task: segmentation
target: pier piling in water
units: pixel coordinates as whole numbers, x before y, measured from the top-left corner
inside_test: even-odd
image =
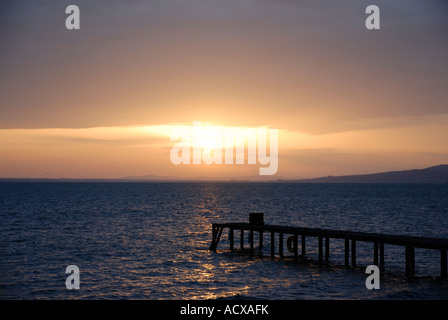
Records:
[[[288,251],[292,251],[294,260],[297,261],[299,257],[298,248],[298,237],[301,236],[301,256],[304,257],[306,252],[306,237],[314,237],[318,239],[318,261],[319,265],[328,264],[330,260],[330,239],[341,239],[345,241],[344,263],[346,267],[350,267],[350,255],[352,268],[356,266],[356,246],[357,242],[368,242],[373,243],[373,263],[384,270],[384,244],[388,244],[405,247],[405,272],[407,276],[413,276],[415,272],[415,248],[420,248],[431,249],[440,251],[440,277],[447,277],[447,261],[448,239],[383,234],[312,228],[272,225],[265,225],[263,219],[263,215],[259,213],[251,215],[250,223],[212,223],[212,241],[209,250],[216,251],[224,228],[229,228],[229,234],[230,250],[234,250],[234,245],[235,230],[240,230],[240,248],[244,250],[244,237],[245,231],[249,231],[249,249],[250,255],[254,255],[254,233],[258,231],[259,243],[258,249],[260,253],[263,248],[263,232],[270,232],[270,254],[271,258],[275,258],[275,234],[278,234],[278,257],[284,258],[283,248],[284,236],[289,234],[292,238],[292,248],[288,247]],[[287,240],[289,246],[291,240]],[[325,245],[323,242],[325,238]]]

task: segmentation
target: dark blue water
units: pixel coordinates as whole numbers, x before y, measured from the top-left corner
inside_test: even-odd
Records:
[[[212,222],[247,222],[249,212],[265,212],[265,223],[371,232],[448,238],[448,185],[381,185],[343,184],[339,185],[268,183],[0,183],[0,299],[206,299],[210,298],[241,299],[448,299],[448,282],[439,278],[440,256],[438,251],[416,249],[416,277],[408,280],[404,275],[404,249],[399,247],[385,245],[385,271],[381,273],[381,289],[368,291],[365,286],[365,266],[373,264],[371,243],[357,244],[359,269],[347,269],[343,267],[343,244],[335,240],[331,242],[330,266],[318,267],[313,261],[317,256],[317,240],[310,238],[307,242],[308,261],[296,263],[289,259],[277,260],[228,252],[228,236],[224,233],[216,253],[209,251]],[[80,268],[80,290],[68,290],[65,286],[65,267],[74,264]],[[265,254],[269,255],[269,237],[265,236]]]

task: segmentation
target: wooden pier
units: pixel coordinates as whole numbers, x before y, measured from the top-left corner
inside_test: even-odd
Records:
[[[259,233],[258,239],[259,241],[258,249],[263,250],[263,233],[270,233],[270,256],[275,259],[275,235],[278,234],[278,257],[284,258],[283,247],[285,239],[287,235],[288,250],[293,252],[293,259],[297,261],[299,257],[299,236],[301,247],[301,256],[304,257],[306,253],[306,237],[316,237],[318,240],[318,261],[320,265],[328,263],[330,254],[330,239],[343,239],[345,242],[345,267],[356,266],[356,246],[357,242],[368,242],[373,243],[373,263],[382,269],[384,268],[384,244],[400,246],[404,247],[405,259],[406,275],[413,276],[415,271],[415,248],[420,248],[431,249],[440,251],[440,274],[444,279],[447,275],[447,261],[448,239],[410,236],[359,232],[325,229],[260,224],[248,223],[212,223],[212,241],[209,249],[216,252],[223,229],[228,228],[229,234],[230,250],[234,250],[235,242],[235,230],[240,231],[240,248],[244,249],[244,236],[245,232],[249,232],[249,251],[252,256],[254,253],[254,233]]]

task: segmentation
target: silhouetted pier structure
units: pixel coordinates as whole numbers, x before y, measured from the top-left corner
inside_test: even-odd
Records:
[[[265,225],[262,221],[262,216],[260,221],[253,221],[249,223],[212,223],[212,241],[209,249],[216,252],[222,232],[225,228],[229,228],[229,234],[230,250],[234,250],[235,244],[235,230],[240,231],[240,249],[244,249],[244,236],[245,232],[249,232],[249,251],[252,256],[254,253],[254,233],[258,232],[259,248],[260,252],[263,248],[263,233],[270,233],[270,256],[275,259],[275,235],[278,234],[278,257],[284,258],[284,240],[287,235],[288,251],[292,251],[294,260],[297,261],[299,257],[299,238],[300,236],[301,256],[304,257],[306,253],[306,241],[307,237],[316,237],[318,240],[318,261],[320,265],[329,262],[330,250],[330,239],[343,239],[345,242],[345,267],[356,266],[356,246],[357,242],[368,242],[373,243],[373,263],[382,269],[384,268],[384,244],[388,244],[403,247],[405,252],[406,275],[413,276],[415,271],[415,248],[420,248],[431,249],[440,251],[440,274],[444,279],[447,275],[447,261],[448,239],[399,235],[392,235],[375,233],[359,232],[325,229],[272,225]]]

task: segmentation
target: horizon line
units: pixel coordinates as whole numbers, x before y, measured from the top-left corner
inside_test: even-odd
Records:
[[[24,180],[31,181],[29,180],[54,181],[92,181],[139,182],[199,182],[204,181],[245,182],[280,182],[284,181],[286,182],[303,181],[303,182],[321,179],[350,177],[371,176],[381,174],[416,171],[420,171],[440,167],[448,167],[448,164],[441,164],[418,169],[410,169],[387,171],[377,172],[375,173],[343,175],[335,176],[331,175],[311,178],[289,178],[278,176],[279,177],[271,176],[258,176],[260,175],[237,177],[222,178],[214,177],[166,177],[149,174],[140,176],[132,176],[116,178],[72,178],[62,177],[56,178],[38,177],[34,178],[26,177],[12,177],[10,178],[0,177],[0,181],[10,180]],[[145,176],[151,176],[151,178],[145,178]]]

